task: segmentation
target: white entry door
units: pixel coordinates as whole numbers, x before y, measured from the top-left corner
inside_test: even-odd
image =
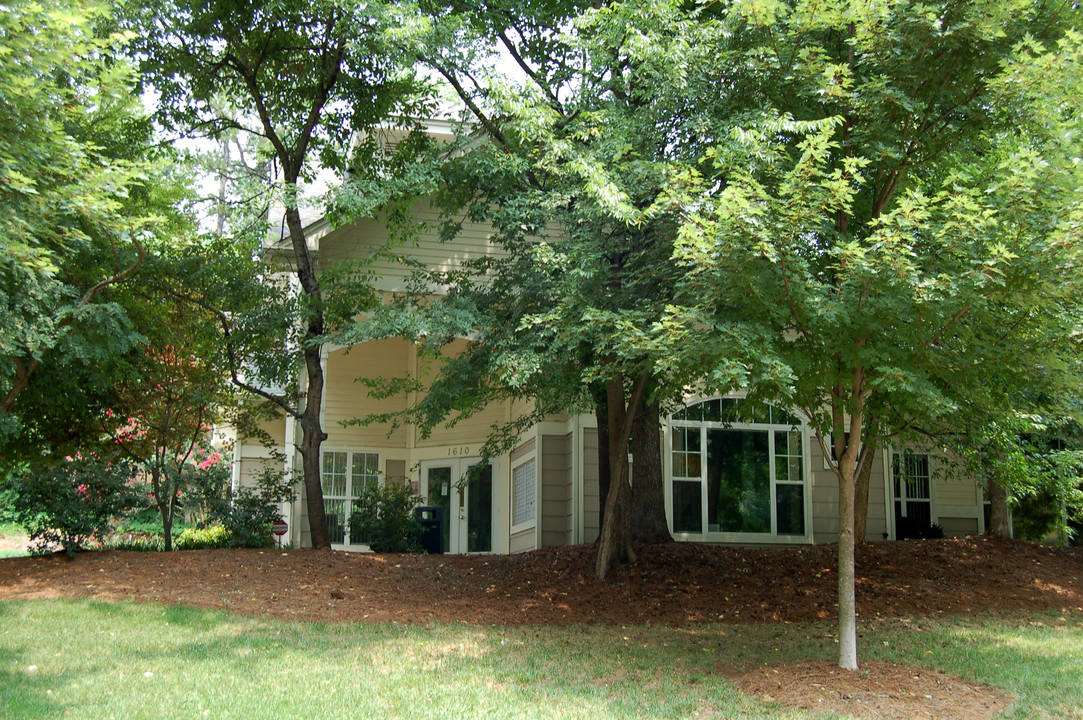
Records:
[[[443,527],[444,551],[453,554],[492,552],[493,486],[493,469],[491,464],[481,465],[478,458],[455,458],[446,460],[422,462],[422,482],[421,493],[429,505],[443,507]]]

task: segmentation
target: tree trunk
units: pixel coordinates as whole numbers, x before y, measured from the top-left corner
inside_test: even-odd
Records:
[[[986,533],[991,537],[999,539],[1010,539],[1011,534],[1008,516],[1007,493],[1004,487],[991,476],[988,476],[986,492],[990,503],[990,520],[989,525],[986,529]]]
[[[845,453],[839,459],[839,518],[840,526],[838,546],[838,611],[839,666],[844,669],[857,671],[855,569],[854,503],[855,499],[854,461],[852,455]]]
[[[296,263],[296,274],[307,299],[305,332],[303,340],[307,384],[304,408],[300,415],[302,438],[300,449],[302,457],[303,478],[312,543],[315,549],[330,548],[329,532],[327,527],[320,472],[320,452],[322,443],[327,437],[321,426],[321,409],[324,384],[324,375],[321,360],[321,343],[324,331],[324,315],[318,278],[309,253],[296,202],[286,209],[286,218]],[[296,199],[296,179],[287,180],[287,185],[292,187],[292,192],[286,192],[289,198]]]
[[[612,475],[604,510],[606,521],[602,526],[599,541],[599,550],[596,568],[597,577],[604,581],[610,568],[617,563],[635,561],[635,555],[628,530],[629,490],[627,479],[627,456],[616,458],[611,454],[610,458],[612,465],[617,470]]]
[[[610,470],[608,414],[605,388],[603,386],[600,390],[594,392],[598,445],[599,513],[598,528],[604,527],[605,518],[605,507],[609,491],[611,474]]]
[[[312,546],[316,549],[330,548],[329,530],[327,526],[320,470],[320,453],[322,442],[328,436],[322,431],[319,420],[324,378],[320,361],[320,350],[317,346],[305,349],[305,356],[309,382],[306,395],[306,406],[301,418],[302,439],[300,449],[302,457],[303,480],[311,535]],[[315,373],[312,369],[313,364],[318,369]]]
[[[660,407],[658,401],[648,401],[645,394],[641,399],[632,425],[631,442],[633,465],[631,473],[631,485],[629,522],[632,542],[640,544],[652,544],[672,541],[665,515],[664,483],[662,461],[662,446],[660,434]]]
[[[632,562],[636,558],[629,531],[629,497],[627,448],[637,407],[648,377],[644,372],[636,381],[631,395],[626,404],[623,377],[619,375],[606,383],[610,447],[609,456],[611,480],[605,503],[605,521],[602,525],[596,567],[596,576],[604,581],[610,568],[618,562]]]
[[[876,455],[876,447],[869,442],[865,442],[862,446],[857,464],[856,474],[854,538],[856,543],[862,543],[866,541],[866,536],[869,496],[869,486]]]
[[[169,552],[173,551],[172,530],[174,522],[173,514],[172,510],[162,509],[164,551]]]
[[[153,497],[160,513],[163,529],[163,546],[165,551],[171,552],[173,548],[171,535],[173,523],[173,510],[172,501],[175,496],[172,482],[169,483],[170,499],[165,498],[165,488],[163,488],[163,473],[157,459],[151,471],[151,485]]]

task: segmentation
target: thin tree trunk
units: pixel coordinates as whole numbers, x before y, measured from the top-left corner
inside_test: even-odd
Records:
[[[610,456],[616,471],[613,475],[605,505],[606,522],[602,526],[599,541],[599,550],[596,568],[597,578],[604,580],[612,566],[618,563],[635,561],[635,554],[630,541],[627,518],[629,507],[629,489],[627,481],[627,457],[621,460]]]
[[[848,390],[841,381],[832,392],[833,438],[837,460],[837,476],[839,484],[838,594],[838,619],[839,665],[842,669],[857,670],[856,594],[855,587],[855,474],[863,430],[864,370],[854,369],[852,384]],[[849,435],[843,432],[845,409],[850,406]],[[857,399],[853,404],[846,401],[850,398]]]
[[[990,504],[990,521],[986,533],[991,537],[999,539],[1010,539],[1011,534],[1008,516],[1007,493],[1004,487],[989,475],[986,491]]]
[[[599,505],[598,509],[599,513],[598,525],[599,529],[604,526],[605,516],[605,508],[610,486],[611,472],[610,472],[608,415],[605,388],[603,387],[594,393],[595,401],[595,414],[597,427],[598,449],[598,455]],[[600,531],[597,539],[600,540]]]
[[[320,471],[320,452],[322,443],[327,437],[321,426],[321,408],[324,383],[324,375],[321,359],[321,342],[324,331],[324,314],[318,278],[308,250],[307,243],[297,208],[295,204],[286,209],[286,219],[296,262],[296,274],[307,299],[307,314],[304,340],[304,357],[307,382],[304,408],[300,415],[302,438],[300,449],[302,457],[303,478],[312,543],[315,549],[330,548],[330,539],[326,521]],[[287,185],[292,185],[292,191],[286,194],[291,198],[296,198],[296,178],[287,179]]]
[[[838,581],[839,665],[842,669],[857,670],[855,568],[854,504],[855,499],[854,464],[853,457],[847,454],[840,457],[839,510],[840,528],[838,546]]]
[[[164,549],[167,553],[173,551],[172,531],[173,523],[173,514],[171,511],[163,510],[162,514],[163,524],[163,533]]]
[[[660,434],[660,407],[658,401],[648,401],[645,394],[641,399],[632,425],[631,444],[633,459],[631,474],[631,501],[629,517],[632,542],[639,544],[652,544],[672,541],[665,515],[663,470],[662,465],[662,446]]]
[[[856,543],[862,543],[866,541],[867,520],[869,505],[869,485],[876,455],[876,446],[866,441],[862,446],[857,464],[856,477],[854,537]]]

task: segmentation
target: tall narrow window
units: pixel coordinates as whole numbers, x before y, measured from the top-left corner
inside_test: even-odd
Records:
[[[347,502],[346,494],[347,478],[347,452],[324,452],[323,457],[322,482],[326,520],[331,543],[336,544],[344,543],[345,524],[346,520],[345,513]]]
[[[512,525],[515,526],[534,521],[536,516],[536,495],[537,491],[536,476],[536,460],[532,458],[514,468],[512,472],[512,498],[513,502],[512,515]]]
[[[321,483],[323,488],[325,511],[331,544],[362,545],[367,541],[357,531],[350,529],[350,517],[357,501],[366,489],[379,486],[379,455],[375,453],[340,451],[325,451],[322,455]]]
[[[932,521],[930,464],[928,455],[907,450],[901,453],[893,453],[892,460],[895,523],[897,539],[920,536],[926,530]]]

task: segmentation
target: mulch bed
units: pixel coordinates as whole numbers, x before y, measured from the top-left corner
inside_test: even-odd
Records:
[[[513,556],[378,555],[306,550],[222,550],[152,553],[111,551],[0,560],[0,598],[80,597],[184,604],[278,618],[331,621],[463,622],[484,625],[543,625],[578,623],[679,625],[700,622],[812,621],[834,617],[837,597],[836,546],[830,545],[758,549],[675,543],[641,548],[636,564],[615,567],[606,583],[594,579],[594,546],[551,548]],[[1058,549],[1022,542],[978,538],[872,543],[858,547],[856,567],[858,607],[860,617],[930,616],[1057,609],[1083,613],[1083,548]]]
[[[901,720],[936,720],[943,717],[958,720],[986,720],[1011,707],[1011,698],[1001,690],[985,685],[964,681],[941,672],[876,662],[863,663],[859,672],[843,671],[830,661],[744,670],[723,669],[722,674],[737,684],[742,691],[766,701],[815,712],[846,714],[866,718],[897,718]]]
[[[176,552],[169,554],[111,551],[0,560],[0,599],[71,597],[182,604],[285,619],[349,622],[466,623],[485,625],[555,625],[571,623],[622,625],[817,621],[835,617],[837,600],[836,546],[830,545],[753,549],[683,543],[643,547],[636,563],[615,568],[605,583],[594,578],[594,546],[551,548],[514,556],[436,556],[376,555],[304,550],[223,550]],[[975,538],[871,543],[857,549],[856,576],[859,619],[1007,613],[1051,609],[1083,615],[1083,548],[1056,549],[1029,543]],[[722,668],[746,693],[783,704],[874,718],[940,718],[981,720],[1010,705],[1010,699],[999,691],[934,672],[867,662],[858,673],[843,672],[831,663],[748,669]]]

